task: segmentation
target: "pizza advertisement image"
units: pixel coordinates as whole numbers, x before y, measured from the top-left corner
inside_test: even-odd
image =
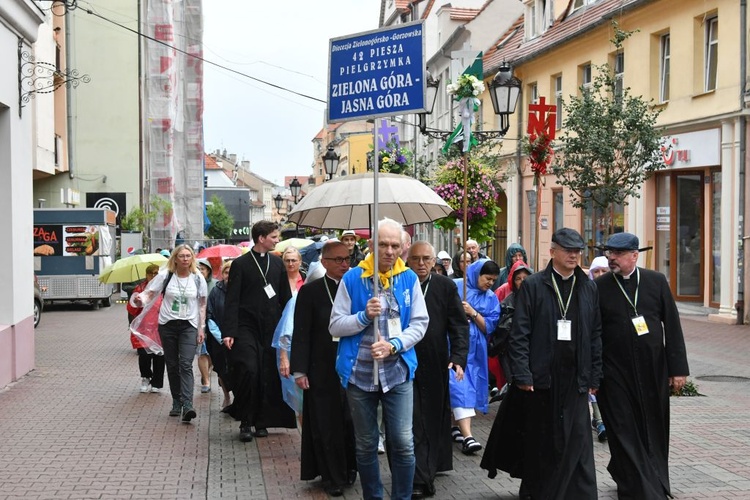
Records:
[[[63,226],[51,224],[35,224],[33,230],[33,252],[34,256],[59,256],[63,255]]]

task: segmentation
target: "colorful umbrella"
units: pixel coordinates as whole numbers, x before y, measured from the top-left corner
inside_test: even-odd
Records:
[[[304,248],[315,242],[309,239],[299,238],[290,238],[280,242],[275,246],[274,251],[282,252],[290,246],[300,249]]]
[[[140,254],[120,259],[105,268],[101,273],[99,278],[102,283],[130,283],[146,278],[146,268],[153,264],[161,266],[169,260],[161,254],[153,253],[149,254]]]
[[[208,247],[199,252],[196,257],[207,259],[213,270],[213,275],[216,277],[220,276],[222,263],[226,259],[230,259],[238,257],[243,254],[242,248],[235,245],[220,244],[214,246]]]

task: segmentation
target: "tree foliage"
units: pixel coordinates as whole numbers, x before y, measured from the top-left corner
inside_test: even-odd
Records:
[[[629,88],[623,88],[619,96],[617,91],[620,83],[609,64],[594,67],[597,74],[589,89],[580,88],[580,96],[571,96],[569,101],[564,103],[565,117],[562,137],[557,141],[555,159],[550,169],[561,185],[569,188],[573,207],[582,208],[594,204],[604,209],[615,204],[627,205],[629,196],[639,197],[640,186],[656,171],[665,167],[661,152],[662,137],[661,130],[656,124],[660,111],[653,109],[651,101],[647,102],[640,96],[631,96]],[[633,33],[620,30],[614,22],[615,35],[611,41],[619,52],[622,48],[622,43]]]
[[[149,230],[151,225],[159,215],[169,214],[172,210],[172,204],[166,199],[159,197],[154,197],[148,205],[148,210],[144,210],[141,206],[134,207],[121,218],[120,226],[122,230],[131,231],[142,232],[144,248],[149,248],[150,241],[149,238]]]
[[[215,195],[211,199],[211,204],[207,206],[206,213],[211,225],[206,232],[206,237],[214,239],[228,239],[234,226],[234,220],[227,210],[221,199]]]

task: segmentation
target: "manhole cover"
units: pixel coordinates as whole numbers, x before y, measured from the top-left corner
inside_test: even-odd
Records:
[[[696,378],[699,380],[713,382],[746,382],[750,381],[750,378],[741,376],[719,375],[709,375],[705,376],[700,376]]]

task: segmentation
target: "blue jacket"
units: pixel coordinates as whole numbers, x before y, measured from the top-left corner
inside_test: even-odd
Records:
[[[349,270],[343,277],[334,301],[329,328],[331,335],[340,338],[336,363],[336,369],[343,387],[346,388],[356,361],[359,347],[364,331],[373,323],[365,314],[366,303],[372,296],[373,281],[371,277],[362,278],[363,268],[357,267]],[[400,345],[398,350],[409,370],[409,380],[413,379],[417,364],[417,359],[413,346],[422,339],[426,331],[429,320],[423,294],[416,274],[412,270],[408,269],[392,278],[394,295],[399,305],[402,335],[394,341]]]

